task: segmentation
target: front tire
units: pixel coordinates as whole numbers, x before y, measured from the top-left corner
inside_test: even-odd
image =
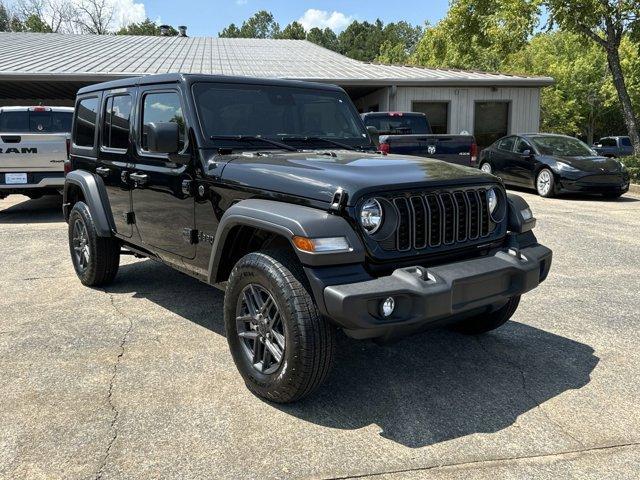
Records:
[[[543,168],[536,177],[536,190],[539,196],[546,198],[552,198],[555,194],[555,179],[553,173],[548,168]]]
[[[96,227],[88,207],[84,202],[77,202],[73,207],[70,213],[68,230],[69,246],[73,264],[77,275],[83,285],[92,287],[103,286],[112,282],[116,275],[119,267],[120,253],[120,245],[117,239],[110,237],[102,237],[98,236]]]
[[[520,301],[521,296],[515,296],[510,298],[506,305],[495,311],[488,314],[478,315],[464,320],[452,326],[452,329],[461,333],[469,335],[479,335],[497,329],[509,320],[516,311]]]
[[[607,192],[602,194],[605,199],[616,199],[620,198],[623,194],[623,192]]]
[[[224,315],[226,336],[233,359],[249,390],[258,396],[277,403],[287,403],[299,400],[316,390],[325,380],[332,366],[335,347],[335,328],[320,315],[306,286],[306,279],[297,258],[278,251],[249,253],[237,262],[229,278],[224,301]]]
[[[484,172],[484,173],[493,174],[493,168],[491,164],[487,161],[486,161],[482,163],[480,167],[480,170]]]

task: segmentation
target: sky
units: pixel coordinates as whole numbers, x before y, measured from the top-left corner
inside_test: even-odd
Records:
[[[328,26],[338,33],[353,20],[362,20],[374,21],[377,17],[386,23],[405,20],[413,24],[423,24],[427,19],[431,24],[435,23],[445,15],[448,8],[448,0],[401,0],[398,4],[388,0],[320,0],[312,1],[290,0],[129,0],[113,0],[117,4],[121,21],[134,20],[147,16],[154,20],[173,25],[187,25],[189,36],[215,36],[225,27],[231,23],[240,24],[256,12],[263,9],[272,12],[282,28],[293,20],[298,20],[307,28]]]

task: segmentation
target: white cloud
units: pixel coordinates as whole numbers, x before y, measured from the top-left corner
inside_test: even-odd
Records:
[[[308,9],[298,21],[307,30],[316,27],[323,29],[327,27],[337,32],[341,31],[352,22],[354,18],[337,11],[330,12],[316,9]]]
[[[145,20],[147,16],[145,6],[143,3],[137,3],[133,0],[112,0],[113,9],[114,9],[113,23],[112,27],[119,29],[120,27],[128,25],[132,23],[138,23]]]

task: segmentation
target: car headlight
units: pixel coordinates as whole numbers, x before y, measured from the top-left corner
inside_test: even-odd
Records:
[[[557,168],[559,171],[570,172],[579,172],[580,170],[568,164],[560,162],[557,162]]]
[[[489,209],[490,215],[493,221],[497,223],[503,220],[505,214],[506,208],[506,203],[504,199],[504,195],[499,191],[495,188],[491,188],[486,191],[487,204]]]
[[[497,195],[494,188],[493,190],[493,188],[487,191],[487,197],[490,214],[493,215],[493,214],[496,209],[498,204],[498,200]]]
[[[378,231],[383,221],[383,210],[379,202],[375,199],[368,199],[363,205],[360,212],[360,222],[365,231],[369,234],[372,234]]]

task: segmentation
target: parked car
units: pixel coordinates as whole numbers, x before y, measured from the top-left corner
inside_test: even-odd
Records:
[[[375,129],[375,134],[379,135],[379,148],[381,152],[408,155],[412,155],[438,159],[451,163],[475,167],[477,159],[477,147],[473,135],[455,135],[433,134],[426,115],[422,113],[410,112],[369,112],[361,115],[366,127]]]
[[[0,107],[0,200],[11,194],[22,194],[34,199],[43,195],[60,193],[64,184],[64,163],[67,157],[73,112],[72,107]]]
[[[548,276],[553,252],[538,243],[532,231],[536,221],[524,199],[506,192],[498,179],[479,170],[424,158],[379,154],[347,94],[340,87],[291,81],[174,74],[125,79],[82,88],[77,95],[70,159],[63,204],[73,265],[81,282],[88,286],[106,285],[116,277],[121,250],[159,261],[225,291],[224,322],[231,354],[250,391],[275,402],[292,402],[312,392],[328,375],[334,354],[336,328],[355,338],[388,338],[450,323],[464,333],[477,334],[498,328],[514,314],[522,294],[534,288]]]
[[[605,137],[594,143],[593,148],[599,155],[607,157],[618,158],[633,155],[634,151],[630,138],[627,136],[613,136],[611,137]]]
[[[491,173],[501,178],[505,184],[530,188],[534,187],[540,196],[551,197],[560,192],[577,192],[601,194],[608,198],[617,198],[629,190],[630,176],[624,165],[616,159],[600,156],[583,142],[573,137],[543,133],[533,134],[511,135],[500,139],[481,152],[480,169],[487,173]]]

